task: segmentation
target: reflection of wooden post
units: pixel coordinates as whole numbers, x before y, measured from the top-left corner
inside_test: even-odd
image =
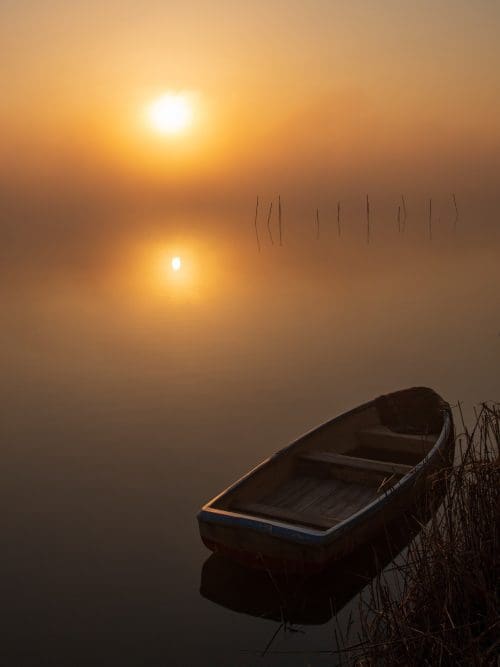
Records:
[[[432,198],[430,198],[429,201],[429,240],[432,241]]]
[[[320,234],[320,228],[319,213],[319,209],[316,209],[316,239],[319,240]]]
[[[272,245],[274,245],[271,229],[270,224],[272,212],[273,202],[271,201],[268,215],[267,222],[267,226],[270,239]]]
[[[367,242],[369,245],[370,241],[370,209],[369,198],[367,194],[366,197],[366,207],[367,227]]]
[[[456,198],[454,193],[453,195],[453,200],[455,211],[454,227],[454,231],[456,234],[457,224],[459,216],[458,208]]]
[[[278,201],[278,210],[279,230],[279,245],[282,246],[282,216],[281,199],[279,194]]]
[[[340,200],[337,204],[337,221],[338,233],[339,239],[341,236],[341,231],[340,212]]]
[[[407,212],[405,199],[403,194],[401,197],[402,201],[403,211],[403,231],[407,230],[406,229],[406,226]]]
[[[398,232],[401,232],[401,206],[398,206],[397,216]]]
[[[257,223],[258,216],[259,202],[259,197],[257,196],[256,206],[255,211],[255,216],[254,223],[256,238],[258,250],[259,254],[261,251],[260,241],[259,239]]]

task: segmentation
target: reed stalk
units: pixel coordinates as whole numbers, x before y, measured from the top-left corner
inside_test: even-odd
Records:
[[[282,215],[281,198],[279,194],[278,199],[278,212],[279,232],[279,245],[282,246]]]
[[[270,224],[271,220],[273,206],[273,202],[271,201],[268,214],[267,221],[267,227],[270,240],[272,245],[274,245],[274,243]]]
[[[455,233],[456,233],[458,220],[459,218],[459,214],[457,202],[455,194],[453,193],[452,197],[455,211],[455,215],[453,228]]]
[[[406,231],[406,227],[407,213],[406,203],[404,195],[402,195],[401,198],[402,202],[403,218],[403,231]]]
[[[462,422],[462,432],[456,440],[460,453],[459,462],[437,473],[431,481],[445,491],[443,504],[412,542],[403,556],[373,580],[368,591],[360,601],[361,637],[358,644],[350,647],[350,664],[386,666],[401,665],[412,667],[423,665],[463,666],[468,665],[498,665],[500,652],[500,404],[483,404],[470,431]],[[399,581],[400,591],[394,589],[394,576]]]
[[[367,193],[366,198],[366,217],[367,225],[366,229],[367,235],[367,244],[371,243],[370,242],[370,206],[369,197]]]
[[[255,212],[254,223],[255,232],[258,251],[259,253],[261,252],[261,248],[258,230],[258,220],[259,200],[259,196],[257,196]]]
[[[432,198],[429,199],[428,221],[429,240],[432,241],[433,236],[432,235]]]

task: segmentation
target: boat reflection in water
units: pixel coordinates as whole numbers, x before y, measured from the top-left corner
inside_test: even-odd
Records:
[[[329,621],[385,567],[397,556],[418,532],[418,524],[407,515],[387,527],[386,532],[370,544],[361,547],[320,574],[304,576],[277,574],[260,570],[249,569],[217,553],[211,555],[202,566],[200,592],[203,597],[230,610],[260,618],[276,620],[287,624],[308,625],[320,625]]]

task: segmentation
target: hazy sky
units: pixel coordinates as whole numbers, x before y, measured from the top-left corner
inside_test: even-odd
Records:
[[[191,0],[182,3],[151,0],[123,0],[119,2],[4,0],[0,6],[0,56],[2,64],[0,187],[5,199],[103,202],[125,197],[145,201],[164,197],[194,202],[221,201],[251,196],[262,189],[300,192],[306,197],[320,197],[334,186],[345,192],[400,189],[484,192],[488,196],[497,186],[500,140],[500,41],[500,4],[489,1],[397,1],[257,0],[250,2]],[[143,123],[146,104],[167,90],[194,93],[198,110],[191,131],[180,140],[157,136]]]

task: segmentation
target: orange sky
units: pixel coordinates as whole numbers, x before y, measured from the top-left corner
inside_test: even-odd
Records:
[[[500,131],[499,44],[500,6],[489,2],[404,2],[260,1],[249,3],[196,0],[184,3],[130,0],[121,2],[5,1],[0,8],[0,54],[4,64],[0,118],[2,129],[0,168],[2,193],[28,198],[73,198],[99,201],[121,197],[153,200],[163,194],[195,201],[247,197],[264,188],[289,190],[318,198],[334,185],[350,192],[389,188],[495,190],[499,165]],[[143,122],[145,104],[166,90],[195,92],[199,101],[196,123],[184,139],[173,141],[151,133]]]

